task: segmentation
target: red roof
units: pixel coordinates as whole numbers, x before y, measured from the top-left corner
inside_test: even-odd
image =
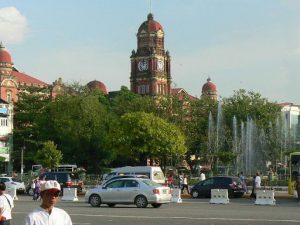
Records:
[[[217,89],[216,85],[212,82],[211,83],[211,79],[209,77],[207,80],[207,83],[204,84],[202,88],[202,93],[205,93],[209,91],[216,92],[217,90]]]
[[[12,63],[12,61],[10,53],[7,51],[5,49],[2,44],[1,42],[0,45],[0,62]]]
[[[17,82],[21,84],[22,85],[33,86],[37,86],[41,87],[48,86],[48,84],[42,81],[28,75],[24,73],[23,73],[13,70],[12,73],[12,75],[16,77]]]
[[[197,98],[189,94],[182,88],[172,88],[171,91],[171,95],[175,96],[179,96],[179,100],[182,100],[184,96],[190,98],[188,99],[192,101],[197,99]]]
[[[151,14],[148,14],[148,20],[142,23],[138,30],[139,34],[142,30],[145,30],[149,32],[155,32],[159,30],[162,30],[163,32],[163,28],[160,23],[154,20],[153,19],[153,14],[149,13]]]
[[[106,86],[100,81],[95,80],[90,82],[86,85],[91,89],[98,89],[104,93],[105,94],[109,93],[107,91],[107,90]]]

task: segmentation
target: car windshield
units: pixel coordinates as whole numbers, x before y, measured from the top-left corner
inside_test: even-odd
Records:
[[[162,185],[155,182],[151,180],[147,179],[143,179],[142,182],[149,186],[153,186],[157,187],[162,186]]]
[[[159,171],[157,171],[153,173],[153,180],[160,180],[164,179],[164,174],[161,172]]]
[[[12,181],[17,182],[21,182],[21,180],[16,178],[12,178]]]

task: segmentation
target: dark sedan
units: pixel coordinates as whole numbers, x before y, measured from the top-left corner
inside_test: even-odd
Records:
[[[203,181],[201,181],[193,186],[190,192],[192,197],[194,198],[203,197],[210,197],[211,195],[211,189],[228,189],[228,193],[229,197],[242,197],[244,194],[244,189],[243,189],[241,180],[237,177],[229,176],[214,176],[216,177],[211,177]]]

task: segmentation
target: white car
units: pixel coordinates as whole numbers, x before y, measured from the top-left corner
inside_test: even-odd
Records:
[[[4,182],[6,186],[7,189],[11,188],[15,188],[16,189],[18,193],[24,193],[26,189],[25,186],[24,182],[21,182],[16,179],[17,178],[9,177],[0,177],[0,182]]]
[[[171,190],[170,188],[154,182],[149,179],[137,178],[119,178],[107,183],[103,186],[102,186],[88,190],[85,195],[85,201],[90,204],[94,207],[98,207],[102,204],[106,204],[110,207],[113,207],[117,204],[135,204],[139,208],[145,208],[150,203],[154,208],[158,208],[163,204],[171,202]]]

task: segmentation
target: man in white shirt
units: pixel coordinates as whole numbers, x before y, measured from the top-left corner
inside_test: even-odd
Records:
[[[60,185],[57,181],[53,180],[49,180],[41,184],[41,193],[42,203],[39,208],[36,209],[27,216],[25,220],[25,225],[72,225],[72,222],[70,217],[67,212],[61,209],[54,207],[56,203],[57,204],[60,193],[61,187],[60,189]]]
[[[10,221],[12,218],[11,213],[12,209],[14,206],[13,200],[11,196],[7,194],[5,194],[6,187],[5,183],[1,182],[0,183],[0,225],[10,225]]]
[[[255,182],[255,188],[260,188],[261,186],[261,179],[259,173],[259,172],[256,173]]]

